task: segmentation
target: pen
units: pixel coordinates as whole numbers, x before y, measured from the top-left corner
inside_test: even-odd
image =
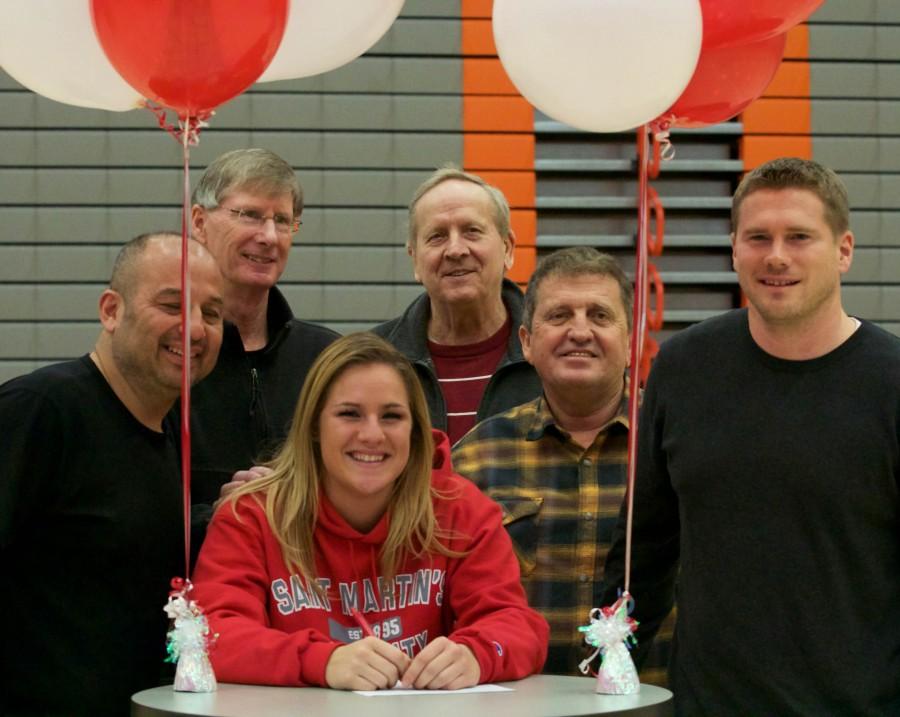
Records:
[[[356,621],[367,637],[377,637],[374,632],[373,628],[358,609],[351,606],[350,613]],[[393,689],[406,689],[406,687],[402,681],[398,679]]]
[[[359,610],[355,607],[351,607],[351,614],[367,637],[377,637],[374,632],[371,626]]]

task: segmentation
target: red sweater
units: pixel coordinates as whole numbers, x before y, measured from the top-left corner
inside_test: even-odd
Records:
[[[446,545],[467,554],[457,559],[437,554],[403,560],[396,574],[393,595],[379,589],[385,582],[378,569],[378,555],[390,524],[386,514],[368,534],[359,533],[341,518],[322,493],[315,535],[316,564],[319,582],[327,589],[327,601],[320,600],[300,576],[287,569],[262,509],[251,496],[244,496],[235,506],[227,502],[213,518],[197,564],[194,597],[206,611],[212,631],[220,635],[210,655],[219,681],[257,684],[326,686],[325,667],[334,649],[363,636],[349,609],[359,608],[379,636],[413,656],[435,637],[444,635],[471,648],[480,665],[482,683],[518,679],[540,671],[546,658],[549,630],[545,619],[527,605],[511,543],[501,524],[501,509],[470,482],[452,473],[447,436],[435,430],[436,447],[432,486],[448,498],[433,499],[438,524],[453,536]]]

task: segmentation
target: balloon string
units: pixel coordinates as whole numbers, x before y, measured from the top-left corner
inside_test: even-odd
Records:
[[[193,134],[189,130],[193,118],[188,117],[182,125],[185,131],[181,132],[183,163],[182,245],[181,264],[181,297],[182,351],[183,357],[181,383],[181,428],[183,512],[184,524],[185,579],[189,581],[190,573],[191,509],[191,448],[190,425],[191,329],[191,291],[189,265],[190,217],[190,203],[189,148]],[[199,135],[199,128],[195,128],[194,136]]]
[[[640,370],[643,344],[646,333],[646,303],[648,287],[647,278],[649,166],[648,125],[638,129],[639,161],[638,230],[637,235],[633,324],[631,341],[630,390],[628,407],[629,423],[627,484],[626,491],[626,521],[624,590],[627,594],[630,589],[634,493],[635,486],[640,388]]]
[[[182,147],[183,173],[181,268],[181,306],[182,358],[181,387],[181,461],[184,537],[185,580],[189,582],[191,545],[191,449],[190,426],[191,329],[191,288],[189,267],[190,215],[190,146],[199,144],[200,131],[209,125],[206,121],[215,113],[208,111],[179,119],[177,127],[168,121],[165,107],[146,100],[143,106],[156,116],[159,126],[177,140]]]
[[[214,116],[214,111],[202,112],[195,116],[189,116],[183,120],[179,120],[178,125],[171,124],[168,120],[166,108],[146,99],[143,103],[143,107],[155,115],[159,127],[166,131],[182,145],[186,136],[187,144],[196,146],[199,142],[199,135],[201,130],[209,126],[207,120]]]
[[[670,136],[670,132],[675,119],[674,114],[669,116],[656,120],[651,127],[654,139],[660,145],[660,156],[663,161],[670,161],[675,158],[676,152],[675,147],[671,141]]]

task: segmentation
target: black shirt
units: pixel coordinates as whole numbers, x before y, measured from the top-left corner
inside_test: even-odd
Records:
[[[167,621],[163,611],[171,577],[184,572],[179,466],[175,439],[170,430],[158,434],[137,421],[117,397],[88,356],[18,377],[0,387],[0,567],[4,580],[4,634],[0,642],[0,712],[5,714],[127,715],[131,693],[159,684],[162,673]]]

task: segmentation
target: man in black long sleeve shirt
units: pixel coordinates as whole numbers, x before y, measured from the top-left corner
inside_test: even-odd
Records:
[[[196,241],[190,245],[192,320],[190,342],[183,342],[181,333],[180,236],[166,233],[140,236],[120,250],[110,284],[98,302],[103,329],[93,352],[75,360],[49,366],[0,385],[0,571],[3,575],[5,619],[0,647],[0,714],[6,717],[21,715],[83,715],[116,717],[128,714],[130,694],[160,684],[165,654],[166,617],[163,611],[172,576],[184,574],[183,517],[177,438],[166,415],[180,394],[183,351],[190,350],[192,378],[199,381],[214,365],[222,337],[222,279],[214,260]]]
[[[733,261],[749,306],[691,327],[665,343],[651,373],[642,407],[634,512],[634,547],[631,586],[640,638],[646,644],[670,603],[677,574],[679,612],[669,676],[678,715],[879,715],[900,713],[900,339],[844,313],[839,279],[850,267],[855,239],[849,230],[847,192],[834,172],[808,160],[784,159],[765,164],[747,176],[736,191],[733,208]],[[624,543],[622,529],[607,562],[607,601],[622,585]]]
[[[292,167],[279,156],[266,149],[239,149],[223,154],[210,164],[193,191],[192,234],[214,254],[225,279],[225,330],[221,353],[214,371],[192,394],[192,495],[195,530],[194,545],[198,548],[211,512],[211,503],[248,475],[245,469],[271,457],[286,435],[307,371],[319,353],[339,335],[329,329],[294,318],[290,306],[276,284],[284,271],[303,208],[303,192]]]

